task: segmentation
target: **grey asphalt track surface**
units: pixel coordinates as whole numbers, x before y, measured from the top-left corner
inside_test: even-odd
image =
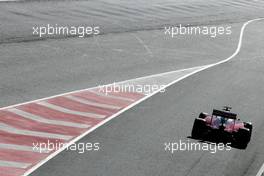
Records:
[[[71,91],[163,72],[214,63],[228,57],[235,51],[242,22],[258,17],[263,17],[263,1],[247,0],[212,0],[208,1],[198,0],[187,1],[155,0],[144,2],[140,0],[132,1],[106,0],[76,1],[72,0],[46,1],[27,0],[19,3],[6,3],[0,2],[0,93],[1,97],[0,102],[1,107]],[[255,176],[263,161],[264,156],[263,99],[264,88],[263,37],[264,22],[252,24],[246,29],[241,53],[230,62],[207,70],[186,79],[168,88],[166,93],[158,94],[122,114],[83,138],[80,142],[100,142],[101,151],[80,154],[76,152],[64,151],[37,170],[31,175],[42,176],[73,176],[92,176],[151,175],[220,176],[224,175],[231,176],[244,175]],[[233,149],[229,151],[219,151],[215,154],[205,151],[176,152],[172,154],[164,150],[164,142],[197,141],[187,138],[190,134],[194,118],[202,111],[211,112],[212,108],[223,106],[228,105],[233,106],[233,110],[241,115],[241,119],[249,120],[254,123],[254,132],[251,142],[246,150]],[[41,40],[32,34],[32,26],[55,23],[63,25],[101,25],[103,34],[96,37],[81,38],[66,38],[60,37]],[[176,25],[181,24],[205,24],[232,25],[232,35],[213,38],[202,36],[183,36],[172,39],[165,35],[162,29],[166,25]]]
[[[27,42],[44,39],[32,35],[32,27],[40,26],[44,26],[48,24],[61,26],[99,26],[101,29],[101,34],[116,33],[121,33],[135,31],[162,29],[165,25],[194,24],[223,24],[235,22],[243,22],[253,18],[262,17],[264,14],[264,2],[261,0],[206,0],[190,0],[186,1],[182,0],[146,0],[148,1],[136,0],[132,1],[128,0],[52,0],[16,0],[20,2],[0,2],[0,17],[1,27],[0,44],[5,43]],[[66,36],[48,36],[51,38],[63,38]]]
[[[223,176],[240,176],[245,175],[254,176],[262,164],[264,156],[264,122],[263,117],[264,111],[263,107],[264,81],[264,54],[263,50],[264,44],[263,22],[257,22],[250,25],[246,28],[241,52],[230,62],[214,67],[194,75],[168,88],[165,93],[158,94],[143,102],[119,116],[80,140],[80,142],[100,142],[101,150],[96,152],[88,152],[84,154],[79,154],[75,152],[64,151],[34,172],[32,175],[40,176],[48,176],[52,175],[61,176],[68,176],[72,175],[81,176],[85,175],[98,176],[125,176],[137,175],[143,176],[156,175],[169,176],[173,175],[180,176]],[[197,141],[187,138],[190,134],[194,118],[202,111],[210,112],[213,108],[227,105],[233,106],[233,111],[238,112],[241,119],[248,121],[252,121],[254,125],[253,135],[250,143],[246,150],[234,149],[233,147],[231,151],[219,151],[214,154],[207,151],[179,151],[172,154],[164,150],[164,142],[178,142],[179,140],[197,142]]]
[[[240,30],[242,24],[226,24],[232,26],[232,35],[224,35],[214,38],[207,36],[198,35],[188,36],[180,36],[172,38],[164,34],[164,30],[144,31],[129,33],[101,35],[94,38],[74,38],[58,40],[50,40],[19,43],[10,43],[0,45],[0,83],[0,91],[1,97],[0,102],[0,106],[5,106],[54,95],[62,93],[96,86],[159,73],[197,66],[212,63],[220,60],[232,54],[236,47],[238,40]]]

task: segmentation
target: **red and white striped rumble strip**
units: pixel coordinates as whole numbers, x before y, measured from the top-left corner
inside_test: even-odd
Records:
[[[111,92],[107,95],[98,91],[98,89],[88,89],[83,91],[65,94],[49,98],[0,109],[0,176],[20,176],[53,153],[56,149],[52,150],[35,148],[34,144],[41,143],[47,144],[48,142],[57,143],[68,143],[99,123],[104,121],[128,106],[144,97],[146,95],[139,93],[113,93]]]

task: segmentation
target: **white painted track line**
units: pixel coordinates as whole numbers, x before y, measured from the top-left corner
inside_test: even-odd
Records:
[[[134,102],[125,108],[94,126],[87,130],[86,132],[75,138],[62,148],[61,149],[56,151],[50,155],[45,159],[33,167],[25,173],[24,172],[24,176],[28,175],[55,156],[68,147],[88,134],[117,116],[121,114],[127,110],[158,93],[163,89],[172,85],[192,75],[207,69],[221,64],[227,62],[236,56],[240,51],[242,45],[242,41],[244,33],[244,31],[247,25],[253,22],[263,20],[264,18],[260,18],[252,20],[251,20],[244,23],[241,29],[237,48],[235,52],[229,57],[221,61],[216,63],[203,66],[195,67],[198,68],[191,71],[191,72],[175,80],[168,84],[164,87],[150,94],[139,100]],[[99,87],[94,87],[96,88],[92,88],[80,90],[62,94],[49,97],[24,103],[23,103],[2,108],[0,110],[2,110],[20,105],[41,101],[60,96],[63,96],[88,90],[92,90],[97,88]],[[171,73],[169,72],[165,73],[157,74],[155,75],[145,76],[145,78],[150,77],[166,74]],[[121,83],[125,83],[132,80],[126,80],[128,81],[118,82]],[[135,78],[138,79],[142,79],[140,78]],[[189,68],[192,69],[194,68]],[[185,70],[187,69],[182,69]],[[171,71],[174,72],[176,71]],[[104,85],[107,86],[109,85]],[[261,175],[256,175],[259,176]]]
[[[79,93],[96,89],[100,88],[99,87],[98,85],[97,87],[93,87],[84,89],[78,90],[73,91],[64,93],[51,96],[34,100],[29,101],[12,105],[7,106],[5,107],[1,107],[0,110],[5,110],[7,109],[32,103],[35,103],[58,97],[69,95],[77,93]],[[195,66],[197,67],[188,68],[177,70],[167,72],[151,75],[135,78],[132,80],[142,80],[146,78],[152,77],[156,77],[160,75],[161,76],[166,75],[171,73],[175,73],[179,72],[192,70],[195,71],[195,70],[200,68],[204,68],[206,66]],[[118,82],[115,83],[117,84],[126,84],[126,83],[131,81],[132,79],[131,80],[127,80]],[[109,84],[104,85],[104,87],[110,86],[113,84],[111,83]]]
[[[256,176],[263,176],[264,174],[264,162],[263,164],[259,170]]]

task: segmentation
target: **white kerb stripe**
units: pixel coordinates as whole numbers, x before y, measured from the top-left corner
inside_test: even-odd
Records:
[[[0,160],[0,166],[2,167],[6,167],[19,168],[24,169],[30,166],[32,164],[30,163],[24,163],[18,162],[8,161]]]
[[[50,133],[36,131],[26,130],[18,129],[3,123],[0,123],[0,129],[9,133],[21,135],[25,135],[37,137],[52,138],[57,139],[68,140],[74,137],[72,136],[65,135]]]
[[[32,146],[19,145],[13,144],[8,144],[0,143],[0,149],[9,149],[14,150],[25,151],[32,152],[41,153],[39,152],[44,153],[49,153],[49,150],[47,149],[41,148],[41,152],[39,148],[36,148],[36,149]]]
[[[89,125],[77,123],[67,122],[66,121],[54,120],[47,119],[40,116],[29,113],[18,109],[12,108],[11,109],[7,109],[7,111],[11,112],[28,119],[39,122],[53,125],[65,126],[79,128],[88,128],[91,126]]]
[[[37,102],[37,104],[44,106],[51,109],[65,113],[76,115],[84,116],[94,118],[99,118],[99,119],[107,117],[104,115],[98,114],[86,112],[82,112],[68,109],[63,107],[52,104],[51,104],[47,102],[41,101],[43,102]]]
[[[93,90],[88,90],[91,92],[97,95],[110,98],[116,99],[120,100],[133,102],[136,101],[136,100],[129,98],[117,96],[104,93]]]
[[[84,99],[74,96],[70,95],[66,95],[68,96],[64,96],[67,98],[74,101],[88,105],[94,106],[97,107],[110,109],[117,110],[122,108],[122,107],[111,105],[105,104],[94,102]]]

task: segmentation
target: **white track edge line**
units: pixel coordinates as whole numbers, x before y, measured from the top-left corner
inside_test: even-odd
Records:
[[[56,151],[43,160],[37,164],[33,166],[33,167],[23,174],[23,176],[27,176],[33,172],[38,168],[57,155],[68,147],[87,135],[88,134],[106,123],[124,112],[140,103],[158,93],[163,89],[168,87],[190,76],[207,69],[221,64],[227,62],[236,56],[239,52],[241,48],[242,44],[242,40],[244,31],[246,26],[251,23],[257,21],[264,20],[264,18],[255,18],[257,19],[250,20],[246,22],[245,22],[241,28],[239,40],[238,45],[236,50],[231,56],[226,59],[216,63],[212,64],[206,65],[200,69],[199,69],[184,76],[174,81],[162,88],[152,93],[133,103],[128,106],[115,114],[104,120],[99,123],[88,130],[86,132],[75,138],[62,148],[61,149]],[[78,91],[72,91],[74,92],[67,93],[65,94],[69,94],[75,92],[80,92]],[[83,89],[85,90],[81,90],[79,91],[90,90],[88,89]],[[59,95],[55,96],[52,97],[54,97],[61,96]],[[182,71],[184,70],[188,70],[186,69],[182,69]],[[200,65],[196,68],[201,67]],[[258,171],[260,172],[262,168]],[[255,175],[258,176],[262,176],[260,175]],[[170,72],[174,72],[176,71],[172,71]],[[161,73],[164,74],[166,73]],[[158,75],[160,74],[155,74]],[[122,81],[125,82],[127,81]],[[39,100],[34,100],[37,101]],[[33,102],[35,101],[30,101]],[[263,166],[264,168],[264,163]]]
[[[263,163],[256,176],[263,176],[264,170],[264,163]]]
[[[7,106],[5,107],[1,107],[0,110],[4,110],[9,108],[13,108],[19,106],[31,103],[33,103],[50,99],[58,97],[72,94],[77,93],[78,93],[89,90],[95,89],[100,87],[100,85],[98,86],[96,86],[88,88],[72,91],[55,95],[42,98],[34,100],[28,101],[21,103],[16,104]],[[116,83],[116,84],[120,84],[128,82],[132,80],[139,80],[150,77],[160,76],[165,74],[181,72],[181,71],[185,71],[201,67],[202,66],[196,66],[194,67],[183,69],[171,71],[158,74],[143,76],[145,77],[140,77],[123,81],[117,82]],[[114,83],[109,83],[102,86],[109,86],[113,84]]]

